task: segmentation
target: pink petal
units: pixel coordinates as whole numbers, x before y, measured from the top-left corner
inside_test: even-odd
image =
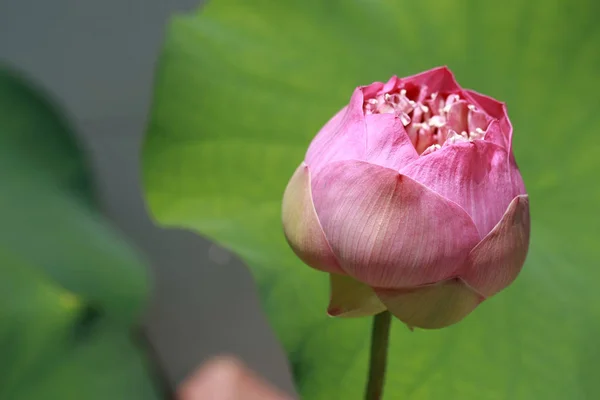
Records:
[[[392,114],[384,113],[386,114],[372,114],[365,117],[367,129],[366,145],[367,149],[366,153],[363,159],[371,163],[397,170],[403,165],[418,158],[418,155],[407,134],[402,123],[399,118]]]
[[[478,108],[482,110],[493,118],[500,120],[507,117],[506,108],[505,103],[497,101],[493,98],[468,89],[464,89],[463,92],[463,96],[465,97],[473,104]]]
[[[513,188],[513,196],[523,195],[527,193],[522,177],[519,170],[513,153],[511,151],[509,158],[509,167],[511,170],[511,184]]]
[[[463,90],[463,96],[479,109],[482,110],[491,117],[498,120],[500,124],[500,127],[506,138],[509,148],[510,150],[513,129],[507,111],[505,103],[497,101],[491,97],[483,95],[477,92],[470,90]]]
[[[326,236],[343,270],[356,279],[371,286],[391,288],[406,287],[435,282],[455,276],[459,268],[463,266],[469,252],[480,239],[472,221],[462,209],[409,178],[393,170],[361,161],[343,161],[327,165],[313,178],[313,199],[316,211]]]
[[[447,120],[447,126],[452,129],[458,133],[465,132],[469,132],[468,119],[469,110],[468,107],[468,103],[465,101],[457,101],[451,105],[448,113]]]
[[[330,316],[339,317],[356,317],[371,316],[386,310],[386,308],[375,294],[372,288],[348,276],[344,275],[330,274],[330,280],[331,294],[330,303],[327,311]]]
[[[363,100],[366,98],[371,98],[376,97],[379,93],[383,92],[383,88],[391,82],[394,82],[397,78],[394,76],[385,84],[381,82],[373,82],[372,84],[365,86],[359,87],[363,95]]]
[[[426,86],[427,88],[426,92],[422,94],[424,98],[434,93],[445,92],[457,92],[461,90],[461,88],[458,84],[453,74],[446,66],[442,66],[411,76],[401,79],[402,82],[406,84],[411,84],[417,86]]]
[[[493,119],[485,113],[476,109],[469,109],[468,116],[468,132],[475,132],[477,128],[479,128],[485,131],[488,127],[490,123]]]
[[[375,289],[376,293],[392,314],[410,327],[416,327],[426,329],[437,329],[449,326],[460,321],[475,309],[482,300],[482,297],[473,291],[459,279],[452,279],[443,282],[411,289]]]
[[[326,272],[343,273],[338,264],[324,234],[314,209],[311,192],[310,172],[306,164],[302,163],[297,169],[290,180],[284,193],[282,205],[282,219],[285,236],[290,246],[297,256],[309,266]]]
[[[336,114],[319,132],[313,140],[308,149],[305,160],[310,167],[313,173],[317,173],[322,166],[333,161],[352,159],[358,159],[365,153],[366,135],[366,128],[363,109],[363,94],[360,88],[356,88],[351,98],[349,105]]]
[[[464,280],[478,292],[488,297],[493,295],[506,287],[515,280],[523,265],[528,251],[530,228],[529,201],[527,195],[520,195],[513,199],[500,222],[494,228],[469,254],[469,269],[463,276]]]
[[[488,142],[493,143],[503,148],[507,151],[509,151],[509,146],[505,134],[501,130],[499,122],[497,120],[493,120],[490,124],[485,132],[484,140]]]
[[[481,236],[485,236],[500,220],[509,204],[515,195],[524,193],[515,193],[522,189],[522,181],[514,180],[520,176],[515,164],[510,161],[507,152],[502,148],[492,143],[480,140],[471,142],[461,143],[445,146],[441,149],[417,160],[399,171],[404,174],[421,183],[446,198],[461,206],[472,218]]]
[[[398,87],[401,81],[400,80],[397,76],[392,76],[385,84],[379,93],[387,93],[392,91]]]

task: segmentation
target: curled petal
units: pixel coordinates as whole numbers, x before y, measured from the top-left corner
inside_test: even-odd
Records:
[[[506,108],[505,103],[496,100],[491,97],[487,96],[471,90],[463,90],[463,95],[473,104],[478,108],[493,118],[500,120],[507,117]]]
[[[302,163],[297,169],[290,180],[284,194],[282,204],[282,219],[285,236],[292,249],[300,259],[313,268],[328,272],[343,273],[338,264],[324,234],[314,209],[311,192],[310,172],[306,164]]]
[[[506,104],[498,101],[490,97],[471,90],[463,90],[463,95],[473,104],[478,108],[493,118],[499,121],[501,130],[505,137],[510,149],[513,128],[507,113]]]
[[[341,161],[326,166],[313,179],[313,200],[326,237],[342,269],[349,275],[373,287],[391,288],[415,286],[443,280],[456,275],[458,268],[463,266],[468,253],[480,239],[471,219],[460,207],[438,195],[410,178],[390,169],[360,161]]]
[[[367,151],[364,158],[368,162],[397,170],[402,166],[418,158],[418,155],[399,118],[392,114],[384,113],[386,114],[372,114],[366,116],[367,135],[366,140]]]
[[[476,225],[481,238],[491,231],[501,218],[512,199],[517,195],[516,191],[523,190],[522,183],[512,178],[520,175],[515,164],[511,162],[505,149],[487,141],[477,140],[472,142],[467,142],[450,145],[419,159],[399,171],[404,174],[421,183],[446,198],[461,206],[471,217]]]
[[[474,310],[483,299],[480,295],[473,291],[459,279],[452,279],[443,282],[411,289],[375,289],[376,293],[392,314],[410,327],[416,327],[426,329],[439,329],[457,323]]]
[[[458,133],[465,132],[469,132],[468,119],[469,112],[468,105],[467,101],[457,101],[450,106],[447,118],[447,126]]]
[[[312,141],[308,149],[306,156],[306,163],[311,166],[311,170],[314,174],[324,165],[333,161],[351,159],[361,159],[365,151],[366,137],[366,128],[363,107],[363,93],[361,88],[356,88],[350,100],[350,103],[330,120],[326,124]]]
[[[372,288],[346,275],[330,274],[330,282],[331,292],[330,303],[327,311],[330,316],[337,317],[356,317],[371,316],[386,310],[386,308],[375,294]]]
[[[370,98],[374,97],[381,92],[383,92],[383,88],[387,85],[381,82],[375,82],[369,85],[360,87],[361,92],[362,90],[363,98]],[[394,76],[387,82],[394,82],[398,78]]]
[[[423,97],[427,97],[434,93],[445,92],[457,92],[461,90],[453,74],[446,66],[442,66],[408,77],[400,79],[403,83],[418,86],[422,86],[426,87],[426,91],[420,95]]]
[[[468,114],[468,132],[475,132],[478,128],[484,131],[488,128],[489,124],[493,119],[485,113],[476,109],[469,109]]]
[[[519,273],[524,263],[528,251],[530,228],[529,199],[527,195],[521,195],[513,199],[500,222],[493,229],[469,254],[468,269],[462,276],[467,283],[480,293],[487,297],[491,296],[498,292],[512,283]]]
[[[398,87],[400,83],[400,79],[396,76],[392,76],[384,85],[380,91],[382,93],[386,93],[391,91]]]
[[[503,148],[508,151],[509,149],[507,140],[505,134],[501,130],[499,122],[497,120],[493,120],[489,125],[485,133],[484,139],[488,142],[493,143]]]

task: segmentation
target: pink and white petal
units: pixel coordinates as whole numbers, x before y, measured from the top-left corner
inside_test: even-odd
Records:
[[[425,86],[427,89],[423,97],[428,96],[434,93],[445,92],[447,93],[458,92],[462,89],[458,84],[453,74],[446,66],[442,66],[411,76],[401,79],[402,83],[417,86]]]
[[[498,120],[500,124],[500,127],[506,138],[506,141],[509,145],[508,149],[510,149],[513,128],[507,113],[506,104],[498,101],[493,98],[471,90],[463,90],[463,96],[479,109],[483,111],[493,118]]]
[[[373,82],[372,84],[365,86],[359,87],[363,94],[363,100],[368,98],[372,98],[377,96],[378,94],[382,92],[385,85],[384,83],[380,82]],[[395,78],[396,77],[391,77],[390,81]]]
[[[375,315],[387,309],[376,295],[372,288],[346,275],[330,274],[330,286],[331,294],[330,301],[327,312],[331,317],[362,317]]]
[[[299,258],[308,265],[319,270],[335,273],[343,273],[326,239],[314,209],[311,192],[311,182],[310,172],[307,165],[302,163],[296,170],[289,182],[283,196],[282,207],[282,218],[284,233],[289,245]]]
[[[469,107],[468,118],[468,132],[476,132],[478,128],[484,131],[486,131],[489,126],[491,122],[495,120],[489,116],[484,112],[475,108]]]
[[[362,159],[371,163],[392,169],[399,170],[401,166],[413,161],[418,158],[418,154],[406,132],[402,123],[394,114],[384,113],[386,114],[372,114],[365,117],[367,129],[366,146],[366,154]]]
[[[493,120],[489,125],[485,133],[484,140],[488,142],[493,143],[503,148],[507,151],[509,151],[508,143],[505,134],[501,130],[499,122],[497,120]]]
[[[473,291],[459,279],[452,279],[443,282],[411,289],[374,289],[378,296],[392,314],[411,328],[416,327],[424,329],[437,329],[447,327],[460,321],[473,311],[483,299],[480,295]]]
[[[310,166],[314,174],[324,165],[334,161],[350,159],[359,159],[364,155],[366,142],[366,128],[363,107],[363,94],[361,88],[356,88],[350,100],[350,103],[330,120],[318,133],[309,146],[305,159],[306,163]]]
[[[380,90],[379,94],[382,94],[390,92],[397,88],[400,84],[401,80],[396,76],[392,76],[385,84],[381,90]]]
[[[495,119],[500,120],[507,117],[507,115],[505,103],[499,101],[491,97],[484,95],[472,90],[464,89],[462,94],[466,98],[474,105],[479,109],[482,110],[490,116]]]
[[[441,149],[418,159],[400,170],[401,173],[406,175],[462,207],[470,216],[477,227],[481,238],[491,231],[501,218],[509,204],[514,197],[519,182],[512,182],[516,166],[509,161],[507,152],[502,148],[492,143],[480,140],[470,142],[463,142],[445,146]]]
[[[480,241],[477,230],[469,216],[458,206],[397,171],[361,161],[343,161],[327,165],[313,179],[313,200],[326,237],[341,267],[347,274],[368,285],[379,287],[409,287],[439,281],[456,275],[458,270],[463,266],[469,251]]]
[[[525,261],[529,245],[530,225],[529,202],[527,195],[521,195],[513,199],[500,222],[496,226],[469,254],[468,271],[461,276],[467,283],[480,293],[487,297],[491,296],[505,288],[516,279]]]
[[[527,193],[525,185],[517,165],[513,154],[511,152],[509,160],[509,163],[511,171],[511,182],[513,189],[513,196],[523,195]]]
[[[465,132],[469,132],[468,119],[469,111],[467,102],[462,100],[456,102],[451,105],[448,112],[447,121],[447,126],[458,133]]]

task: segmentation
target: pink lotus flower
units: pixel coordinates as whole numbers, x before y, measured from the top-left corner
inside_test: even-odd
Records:
[[[322,128],[310,145],[304,161],[291,178],[283,198],[283,223],[285,235],[294,252],[308,265],[330,274],[332,292],[328,313],[333,316],[363,316],[376,314],[386,309],[410,327],[440,328],[460,321],[480,303],[509,285],[520,272],[528,250],[530,223],[528,197],[512,152],[512,128],[503,103],[459,86],[450,71],[445,66],[402,79],[393,76],[386,84],[378,82],[355,89],[349,103]]]

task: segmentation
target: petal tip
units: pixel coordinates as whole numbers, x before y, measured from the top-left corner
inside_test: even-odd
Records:
[[[341,308],[337,307],[333,307],[329,306],[327,310],[327,315],[330,317],[338,317],[343,314],[343,312]]]
[[[379,313],[385,310],[385,306],[380,301],[371,287],[348,276],[337,274],[330,274],[331,299],[326,313],[331,317],[345,317],[349,318],[356,317],[371,316]]]
[[[510,285],[519,275],[527,256],[529,245],[530,228],[529,199],[527,194],[515,196],[511,202],[502,218],[490,233],[477,244],[469,254],[468,263],[468,268],[463,277],[470,286],[487,297],[491,297]]]
[[[447,65],[442,65],[403,79],[404,82],[411,82],[420,85],[428,86],[428,94],[431,94],[435,92],[457,92],[462,89],[456,80],[455,75]]]

